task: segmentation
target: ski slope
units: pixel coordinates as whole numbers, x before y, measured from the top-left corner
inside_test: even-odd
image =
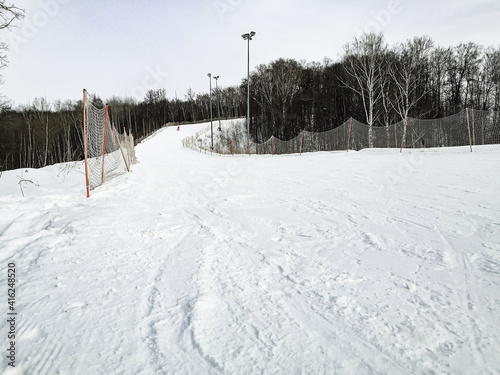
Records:
[[[5,374],[444,374],[499,374],[500,366],[500,151],[479,150],[471,154],[468,148],[412,150],[364,150],[359,152],[269,156],[212,156],[181,147],[181,139],[207,124],[162,129],[135,148],[139,163],[133,166],[133,172],[114,178],[85,197],[83,166],[79,162],[38,169],[7,171],[0,176],[0,287],[4,312],[0,324],[3,352],[0,371]],[[10,261],[16,264],[16,368],[7,365],[7,268]]]

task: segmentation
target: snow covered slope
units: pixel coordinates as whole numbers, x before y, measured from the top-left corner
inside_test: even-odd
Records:
[[[0,289],[4,305],[0,328],[3,352],[0,369],[4,374],[498,374],[500,370],[500,151],[468,152],[467,148],[448,150],[366,150],[359,152],[269,156],[207,156],[181,147],[181,139],[207,124],[164,129],[137,147],[139,162],[131,173],[112,179],[85,198],[83,166],[79,163],[52,166],[38,170],[13,170],[0,175]],[[16,264],[16,368],[8,366],[7,268],[10,261]]]

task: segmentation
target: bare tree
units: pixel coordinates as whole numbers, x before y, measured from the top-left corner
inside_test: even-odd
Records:
[[[392,122],[392,118],[394,114],[394,105],[393,100],[394,84],[391,78],[391,74],[390,74],[392,67],[397,61],[397,56],[395,52],[389,51],[386,55],[387,62],[383,68],[381,74],[381,78],[379,82],[382,93],[381,99],[382,105],[382,117],[383,123],[386,129],[386,145],[388,149],[391,143],[390,138],[389,128]]]
[[[432,95],[436,108],[437,106],[435,115],[438,117],[443,117],[445,112],[445,104],[446,88],[448,77],[447,67],[452,59],[452,52],[451,48],[447,48],[437,47],[432,51],[429,59],[430,79],[430,85],[432,89]]]
[[[273,135],[282,138],[292,131],[290,123],[287,120],[290,109],[295,98],[300,93],[303,74],[303,65],[292,59],[279,59],[268,65],[262,64],[257,67],[251,78],[252,83],[253,97],[256,102],[260,105],[261,109],[262,123],[266,115],[271,117],[271,127],[268,136]]]
[[[12,4],[6,3],[5,0],[0,0],[0,31],[5,29],[9,29],[13,25],[15,20],[23,19],[24,14],[24,10],[17,7]],[[5,67],[8,61],[5,53],[8,49],[8,45],[4,42],[0,42],[0,69]]]
[[[485,60],[484,75],[484,80],[487,86],[488,92],[483,105],[483,109],[491,108],[497,111],[500,110],[500,47],[496,50],[489,48],[486,52]],[[488,98],[492,97],[491,98],[492,103],[490,106],[488,103]]]
[[[386,62],[384,58],[387,48],[384,39],[383,34],[363,34],[359,39],[355,38],[353,42],[344,46],[345,54],[343,61],[344,68],[351,80],[343,80],[343,84],[359,95],[361,99],[365,115],[369,128],[369,147],[373,149],[373,126],[379,115],[379,103],[382,99],[382,91],[380,82]]]
[[[395,89],[395,101],[394,108],[397,112],[402,120],[407,119],[411,109],[415,107],[418,103],[427,93],[427,86],[425,82],[429,57],[433,46],[433,41],[428,36],[418,37],[401,44],[398,48],[399,61],[392,65],[389,70]]]
[[[59,100],[54,103],[54,110],[58,118],[63,131],[62,139],[63,143],[63,148],[60,160],[66,162],[71,161],[73,156],[73,148],[71,136],[71,120],[70,111],[73,110],[71,101],[63,102]]]
[[[45,130],[44,138],[43,157],[43,162],[40,156],[40,166],[46,166],[49,154],[49,117],[50,105],[45,98],[35,98],[32,107],[40,127]]]
[[[7,30],[13,25],[14,21],[23,18],[25,12],[21,9],[16,7],[12,4],[5,3],[5,0],[0,0],[0,31]],[[8,49],[8,45],[0,40],[0,69],[2,69],[6,66],[8,62],[6,52]],[[4,96],[0,94],[0,114],[10,108],[9,102]],[[3,83],[1,75],[0,77],[0,85]]]
[[[229,87],[224,90],[224,94],[226,98],[225,102],[228,108],[227,110],[229,113],[229,117],[239,117],[240,113],[241,106],[244,104],[246,99],[239,89],[236,87]]]
[[[478,109],[486,110],[489,108],[495,107],[495,88],[498,88],[500,73],[500,49],[496,50],[492,47],[489,47],[484,50],[479,69],[476,74],[468,77],[468,87],[470,91],[470,95],[472,107]]]
[[[455,48],[453,52],[453,57],[450,61],[448,67],[448,75],[451,92],[451,99],[453,108],[453,112],[458,112],[464,106],[468,105],[469,86],[472,79],[473,80],[479,69],[479,65],[481,61],[481,47],[474,43],[470,43],[464,44],[462,43]]]
[[[195,107],[195,103],[196,93],[189,87],[185,95],[185,101],[187,102],[189,109],[191,120],[193,121],[197,120],[196,115]]]
[[[280,59],[273,62],[270,67],[275,85],[275,95],[281,106],[282,123],[285,124],[287,111],[290,107],[295,97],[299,92],[301,87],[302,74],[303,68],[297,61],[290,59]]]
[[[261,125],[265,123],[264,118],[267,111],[265,109],[270,110],[271,116],[271,124],[270,135],[274,135],[276,128],[276,118],[275,113],[273,110],[275,99],[275,83],[271,68],[268,65],[262,64],[256,67],[256,71],[252,75],[251,80],[252,84],[251,87],[254,92],[253,97],[260,106],[262,118]],[[264,136],[263,130],[261,127],[261,137]]]

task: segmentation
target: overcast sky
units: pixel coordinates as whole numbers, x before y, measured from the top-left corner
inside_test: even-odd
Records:
[[[219,87],[238,85],[247,73],[247,44],[240,35],[254,30],[257,34],[250,43],[250,67],[282,58],[322,62],[325,57],[338,61],[342,53],[342,46],[367,31],[383,31],[389,46],[416,36],[429,35],[437,45],[447,47],[470,41],[486,46],[500,47],[500,0],[349,0],[150,0],[9,0],[26,11],[25,17],[11,32],[1,31],[0,38],[10,45],[9,66],[2,71],[4,83],[0,88],[0,92],[18,105],[28,103],[38,96],[53,100],[80,99],[84,88],[106,100],[114,95],[122,97],[131,96],[141,100],[148,89],[166,88],[168,98],[184,98],[188,87],[197,92],[209,92],[208,72],[220,76]]]

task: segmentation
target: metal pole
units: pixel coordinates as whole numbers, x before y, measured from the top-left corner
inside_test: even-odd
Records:
[[[210,111],[211,129],[211,151],[213,151],[213,128],[212,109],[212,97],[211,78],[211,73],[208,73],[209,80],[210,86]]]
[[[244,34],[243,33],[242,38],[248,42],[247,65],[247,131],[248,147],[248,151],[250,155],[250,136],[249,132],[250,112],[250,58],[250,41],[256,33],[253,31],[249,32],[251,33]]]
[[[220,94],[218,90],[218,82],[219,76],[214,77],[214,78],[216,81],[216,86],[217,104],[217,109],[219,121],[219,125],[218,129],[219,131],[223,130],[221,128],[220,108]]]
[[[250,111],[250,80],[249,76],[250,56],[250,38],[248,38],[248,50],[247,57],[248,55],[247,72],[247,130],[248,150],[250,154],[250,136],[249,131]]]

